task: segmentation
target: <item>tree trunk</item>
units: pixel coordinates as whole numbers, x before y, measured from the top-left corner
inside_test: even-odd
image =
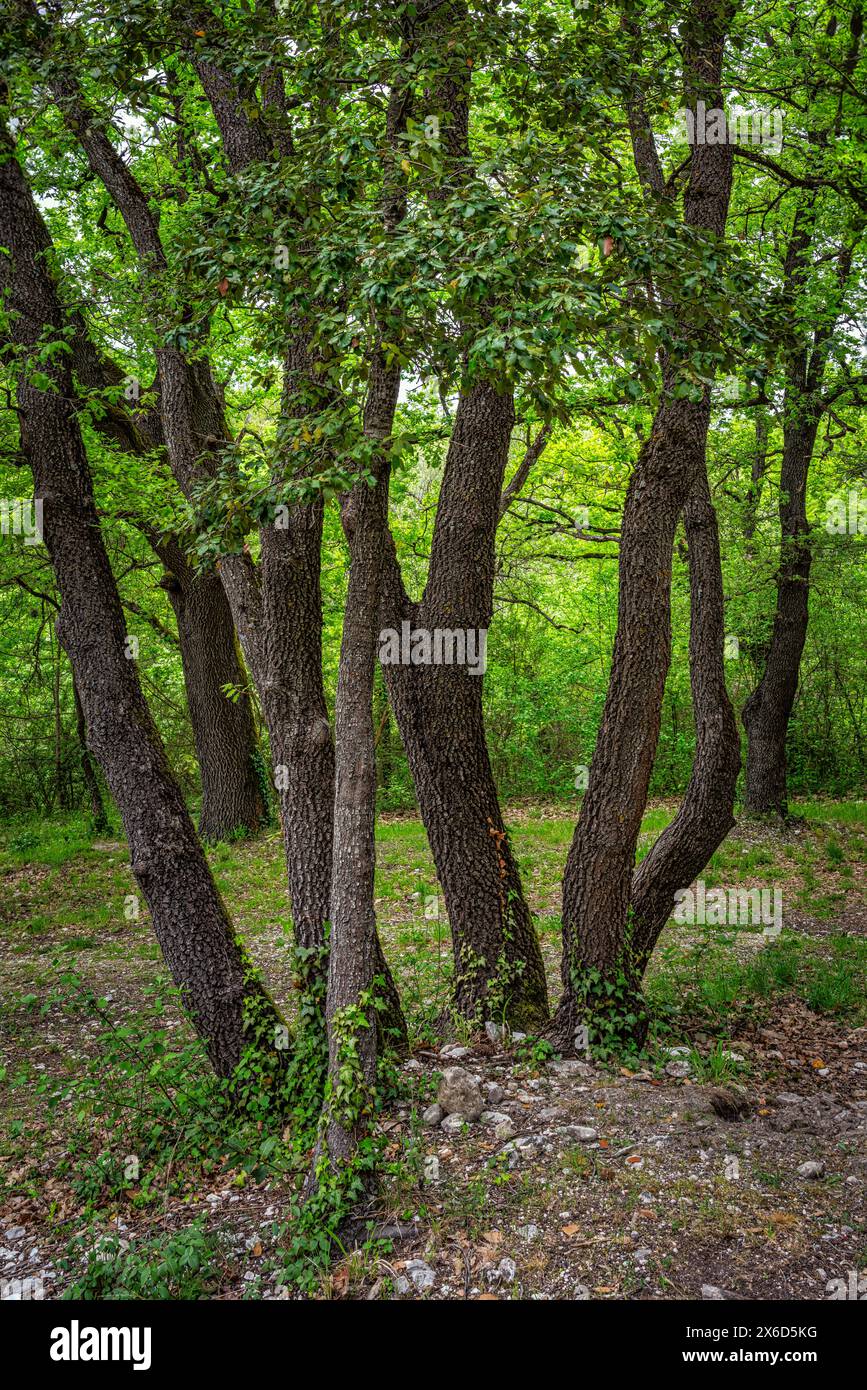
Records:
[[[784,445],[780,484],[781,558],[777,581],[777,599],[772,633],[761,681],[744,706],[742,718],[748,738],[745,796],[745,809],[749,814],[788,816],[786,747],[789,721],[797,689],[800,661],[807,633],[809,606],[809,585],[812,557],[806,513],[806,482],[818,427],[818,418],[798,423],[787,423],[784,428]]]
[[[120,601],[100,531],[87,460],[75,412],[74,386],[67,357],[58,353],[43,370],[53,378],[45,390],[34,387],[25,368],[18,382],[22,450],[33,471],[36,499],[43,507],[43,534],[62,599],[57,631],[71,662],[84,713],[90,747],[101,766],[123,820],[134,874],[148,905],[165,960],[217,1073],[228,1077],[237,1067],[250,1028],[273,1069],[281,1068],[286,1056],[274,1043],[285,1033],[279,1013],[246,959],[213,879],[142,693],[134,663],[126,656],[126,629]],[[4,134],[0,178],[0,243],[12,253],[0,258],[0,284],[9,296],[15,342],[27,352],[48,333],[59,339],[67,327],[56,290],[48,274],[52,247],[8,138]]]
[[[383,670],[443,893],[455,958],[455,1008],[462,1017],[478,1025],[488,1018],[504,1018],[526,1031],[540,1028],[548,1019],[547,989],[541,952],[503,820],[487,749],[482,705],[483,676],[466,665],[384,665]],[[494,545],[514,413],[512,396],[482,383],[461,397],[439,497],[428,580],[421,603],[413,605],[404,592],[392,544],[388,547],[382,626],[400,632],[402,621],[432,633],[437,629],[486,634],[492,617],[495,560]]]
[[[332,1165],[348,1161],[369,1122],[375,1085],[376,1025],[373,1001],[377,939],[374,903],[376,764],[372,701],[379,623],[381,577],[387,520],[389,465],[384,449],[374,463],[376,486],[358,481],[345,501],[343,519],[350,550],[350,565],[336,698],[336,766],[331,910],[332,925],[327,1002],[329,1050],[329,1089],[326,1145]],[[400,381],[398,368],[386,368],[378,356],[371,373],[371,385],[365,412],[365,434],[384,441],[390,435]]]
[[[662,701],[670,659],[670,598],[672,553],[677,520],[704,470],[711,395],[706,386],[699,402],[676,397],[677,364],[664,361],[662,393],[650,437],[640,454],[627,491],[620,542],[618,618],[609,684],[587,787],[563,879],[563,993],[551,1034],[562,1049],[573,1050],[580,1028],[621,1037],[641,1038],[644,1026],[629,913],[636,848],[659,734]],[[695,0],[684,27],[685,104],[694,112],[699,98],[711,109],[722,106],[721,74],[727,12],[712,0]],[[684,224],[719,237],[724,234],[732,180],[731,145],[696,145],[692,149],[683,213]],[[686,344],[695,345],[695,331],[685,322],[680,328]]]
[[[671,913],[676,889],[689,886],[707,863],[734,824],[733,805],[741,761],[739,732],[725,683],[725,616],[718,528],[705,470],[701,471],[695,488],[683,511],[688,550],[690,585],[690,674],[696,741],[691,777],[676,818],[661,834],[633,876],[631,902],[635,978],[639,982],[658,938]]]
[[[73,677],[73,690],[76,718],[76,727],[80,750],[80,760],[83,778],[89,798],[94,831],[98,834],[106,834],[110,827],[100,786],[87,745],[86,723],[77,685]]]
[[[219,576],[214,571],[196,575],[180,555],[163,581],[176,616],[187,698],[200,772],[202,794],[199,833],[204,840],[214,842],[260,829],[268,815],[255,760],[257,744],[251,705],[229,605]],[[224,692],[224,686],[240,687],[243,693],[231,700]]]
[[[780,480],[781,547],[774,620],[762,679],[744,707],[742,718],[748,737],[745,808],[749,814],[788,816],[786,743],[808,623],[810,577],[812,557],[806,502],[807,479],[819,425],[826,406],[821,394],[833,334],[838,321],[855,248],[843,242],[836,256],[836,294],[827,301],[807,345],[801,339],[789,344],[783,412],[783,457]],[[813,198],[807,199],[796,210],[786,261],[785,290],[794,312],[797,298],[805,286],[815,234],[815,207]]]

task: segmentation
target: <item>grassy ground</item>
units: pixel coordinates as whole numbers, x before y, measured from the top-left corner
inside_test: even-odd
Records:
[[[703,874],[705,887],[781,888],[784,931],[774,940],[753,929],[668,925],[646,981],[656,1020],[647,1055],[565,1073],[551,1067],[540,1048],[494,1046],[487,1038],[455,1036],[468,1051],[462,1063],[505,1093],[494,1109],[510,1117],[518,1146],[506,1151],[483,1124],[453,1138],[418,1122],[445,1060],[435,1025],[450,997],[451,955],[448,928],[423,830],[412,817],[385,819],[380,827],[377,909],[384,946],[400,986],[412,1032],[413,1055],[396,1079],[382,1125],[388,1147],[384,1189],[353,1250],[327,1275],[307,1256],[307,1292],[360,1296],[698,1297],[703,1283],[774,1297],[823,1297],[827,1281],[867,1264],[865,1125],[867,1121],[867,912],[863,890],[867,817],[865,802],[813,802],[796,808],[802,818],[782,835],[749,825],[734,830]],[[258,1134],[224,1133],[182,1100],[191,1035],[173,1004],[152,993],[162,966],[120,837],[93,842],[81,819],[9,826],[0,837],[0,949],[4,982],[0,1027],[3,1090],[0,1166],[0,1278],[41,1278],[49,1297],[79,1281],[85,1295],[274,1296],[285,1280],[297,1170]],[[295,1010],[280,839],[276,834],[211,850],[213,870],[253,955],[288,1014]],[[513,808],[509,822],[556,999],[559,978],[560,878],[575,819],[561,807]],[[735,1081],[745,1089],[750,1109],[736,1124],[721,1120],[708,1103],[708,1084]],[[659,805],[644,818],[642,854],[671,817],[673,808]],[[805,1181],[796,1168],[809,1159],[823,1165],[824,1177]],[[575,1124],[598,1131],[593,1141],[574,1139]],[[110,1178],[132,1158],[131,1178]]]

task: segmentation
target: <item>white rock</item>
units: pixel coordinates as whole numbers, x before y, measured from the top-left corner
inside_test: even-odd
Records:
[[[507,1257],[500,1260],[499,1264],[494,1268],[487,1270],[487,1278],[490,1283],[503,1282],[510,1283],[515,1280],[517,1271],[515,1261]]]
[[[825,1172],[825,1167],[824,1163],[820,1161],[811,1160],[803,1163],[798,1166],[797,1171],[798,1176],[805,1180],[816,1180],[822,1178]]]
[[[406,1266],[406,1272],[416,1289],[422,1292],[432,1287],[435,1281],[435,1275],[433,1269],[422,1260],[409,1260]]]
[[[510,1121],[510,1117],[508,1114],[491,1110],[487,1110],[482,1112],[480,1119],[482,1124],[495,1128],[502,1123]]]
[[[690,1074],[690,1066],[689,1062],[681,1060],[674,1060],[667,1063],[664,1069],[666,1074],[674,1078],[687,1078]]]
[[[441,1106],[437,1103],[425,1108],[422,1117],[422,1124],[426,1127],[435,1127],[440,1124],[444,1117],[444,1113]]]
[[[446,1116],[458,1113],[471,1120],[477,1120],[485,1107],[479,1081],[462,1067],[448,1067],[443,1072],[438,1091],[437,1100]]]
[[[578,1142],[587,1143],[592,1142],[598,1139],[598,1131],[594,1128],[589,1126],[575,1125],[570,1125],[563,1128],[559,1133]]]
[[[469,1122],[466,1117],[457,1112],[455,1112],[446,1116],[442,1121],[440,1127],[444,1133],[454,1136],[461,1134],[465,1125]]]

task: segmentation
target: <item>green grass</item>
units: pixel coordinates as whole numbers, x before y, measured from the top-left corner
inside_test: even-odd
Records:
[[[815,1012],[838,1018],[854,1026],[867,1022],[867,1000],[864,986],[867,979],[867,939],[842,935],[817,939],[786,933],[744,962],[722,944],[703,943],[679,952],[671,946],[663,963],[657,962],[648,982],[647,991],[651,1003],[664,1016],[674,1020],[683,1014],[696,1014],[717,1027],[729,1023],[738,1012],[778,996],[795,995]]]

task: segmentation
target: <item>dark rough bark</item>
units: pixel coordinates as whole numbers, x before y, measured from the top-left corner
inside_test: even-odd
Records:
[[[658,938],[673,908],[675,890],[691,885],[734,824],[733,805],[741,761],[739,732],[725,683],[725,616],[717,517],[710,497],[706,472],[703,468],[683,514],[689,557],[691,627],[689,651],[691,690],[696,732],[695,754],[689,783],[675,820],[664,830],[633,876],[631,903],[633,966],[639,982]]]
[[[761,681],[744,706],[742,718],[748,737],[745,796],[745,810],[751,814],[788,815],[786,746],[789,722],[798,684],[800,661],[806,639],[809,611],[809,585],[812,556],[806,512],[806,483],[819,421],[815,420],[784,427],[784,446],[780,485],[781,558],[777,581],[777,600],[772,633]]]
[[[80,758],[82,773],[90,803],[93,826],[96,833],[106,833],[110,827],[100,786],[87,745],[86,722],[77,684],[73,678],[73,689],[76,717],[76,726],[80,749]]]
[[[445,900],[455,956],[455,1008],[467,1020],[507,1017],[517,1028],[538,1029],[549,1017],[543,960],[502,816],[487,749],[482,705],[483,676],[470,674],[467,665],[382,666]],[[514,413],[512,396],[480,383],[460,399],[437,509],[428,581],[420,604],[411,604],[403,589],[393,547],[389,545],[381,625],[399,630],[404,619],[422,629],[487,630],[492,617],[495,562],[494,545]]]
[[[336,760],[333,864],[331,905],[332,927],[327,1000],[330,1095],[326,1144],[332,1164],[350,1159],[369,1118],[369,1099],[375,1086],[376,1030],[370,999],[377,967],[374,895],[376,764],[372,701],[378,637],[382,567],[387,521],[389,465],[385,450],[375,462],[376,486],[357,482],[344,504],[343,519],[350,550],[350,566],[336,698]],[[365,415],[365,434],[384,441],[390,434],[399,386],[399,370],[374,363]],[[362,1026],[352,1011],[362,1006],[367,1026]],[[345,1072],[348,1067],[353,1081],[347,1093]]]
[[[559,1046],[571,1050],[578,1030],[598,1014],[617,1032],[640,1031],[641,1005],[637,998],[628,919],[635,854],[658,738],[664,686],[670,660],[670,598],[672,551],[677,520],[703,471],[711,402],[707,388],[699,402],[675,398],[676,367],[668,360],[663,366],[663,390],[650,438],[640,454],[627,491],[620,542],[618,620],[609,685],[588,783],[563,880],[563,996],[551,1031]],[[710,108],[722,106],[720,83],[727,11],[713,0],[696,0],[686,21],[684,58],[686,103],[694,111],[699,98]],[[724,145],[696,145],[692,148],[689,183],[684,193],[684,224],[719,237],[724,233],[732,179],[732,147]]]
[[[226,686],[245,688],[246,680],[236,641],[234,624],[222,584],[216,572],[194,573],[179,554],[163,581],[176,616],[189,714],[193,730],[202,789],[199,835],[213,842],[260,829],[268,814],[255,761],[257,744],[251,704],[246,691],[234,700],[223,693]]]
[[[852,247],[841,246],[836,262],[837,296],[828,306],[807,348],[798,344],[788,356],[783,414],[783,457],[780,480],[780,505],[781,545],[773,626],[761,681],[744,706],[742,719],[748,738],[745,796],[745,809],[749,814],[788,816],[786,743],[808,624],[812,551],[806,511],[807,481],[818,429],[825,407],[821,394],[830,345],[852,263]],[[813,205],[803,204],[796,214],[786,264],[786,293],[793,301],[803,286],[814,236]]]
[[[218,1074],[229,1076],[240,1061],[247,1023],[253,1021],[276,1066],[282,1057],[272,1044],[282,1019],[246,959],[213,879],[144,699],[133,662],[125,654],[126,631],[121,605],[99,528],[86,456],[75,412],[74,386],[67,358],[58,353],[48,371],[53,381],[47,390],[34,388],[24,367],[18,383],[22,450],[33,471],[36,498],[43,503],[43,533],[62,600],[57,631],[71,662],[86,721],[89,746],[101,766],[123,820],[134,874],[147,902],[164,957]],[[46,268],[51,245],[8,138],[0,150],[0,243],[12,253],[0,259],[0,288],[8,291],[15,341],[26,353],[47,332],[60,336],[66,327],[57,292]]]
[[[167,570],[163,582],[176,616],[189,713],[194,736],[202,790],[199,834],[206,840],[215,841],[258,830],[267,819],[267,807],[256,766],[257,742],[252,705],[246,690],[246,672],[237,646],[233,619],[220,577],[214,572],[196,573],[177,539],[138,522],[139,528]],[[128,453],[145,455],[164,446],[160,412],[131,412],[113,404],[96,422],[100,432]],[[124,379],[118,367],[97,352],[83,321],[78,318],[73,357],[75,376],[88,389],[102,390]],[[245,692],[232,701],[222,693],[226,685]]]
[[[384,666],[390,700],[410,767],[446,907],[455,958],[455,1009],[472,1023],[505,1015],[517,1028],[538,1029],[548,1018],[547,990],[541,953],[504,823],[488,755],[482,706],[483,678],[462,666]],[[501,514],[504,475],[514,420],[513,395],[482,379],[461,394],[438,503],[428,579],[421,602],[414,606],[405,593],[393,546],[387,545],[382,626],[399,630],[403,619],[424,630],[487,630],[492,617],[496,530]],[[461,0],[435,8],[418,24],[419,41],[440,55],[455,52],[439,72],[429,100],[431,109],[442,113],[443,182],[429,195],[435,203],[470,182],[473,173],[469,137],[470,76],[463,49],[448,40],[460,35],[467,22],[467,5]]]
[[[762,406],[758,406],[755,415],[755,447],[752,461],[750,482],[747,493],[744,520],[744,536],[749,541],[754,540],[763,483],[768,465],[767,452],[768,448],[769,420],[768,411]]]

